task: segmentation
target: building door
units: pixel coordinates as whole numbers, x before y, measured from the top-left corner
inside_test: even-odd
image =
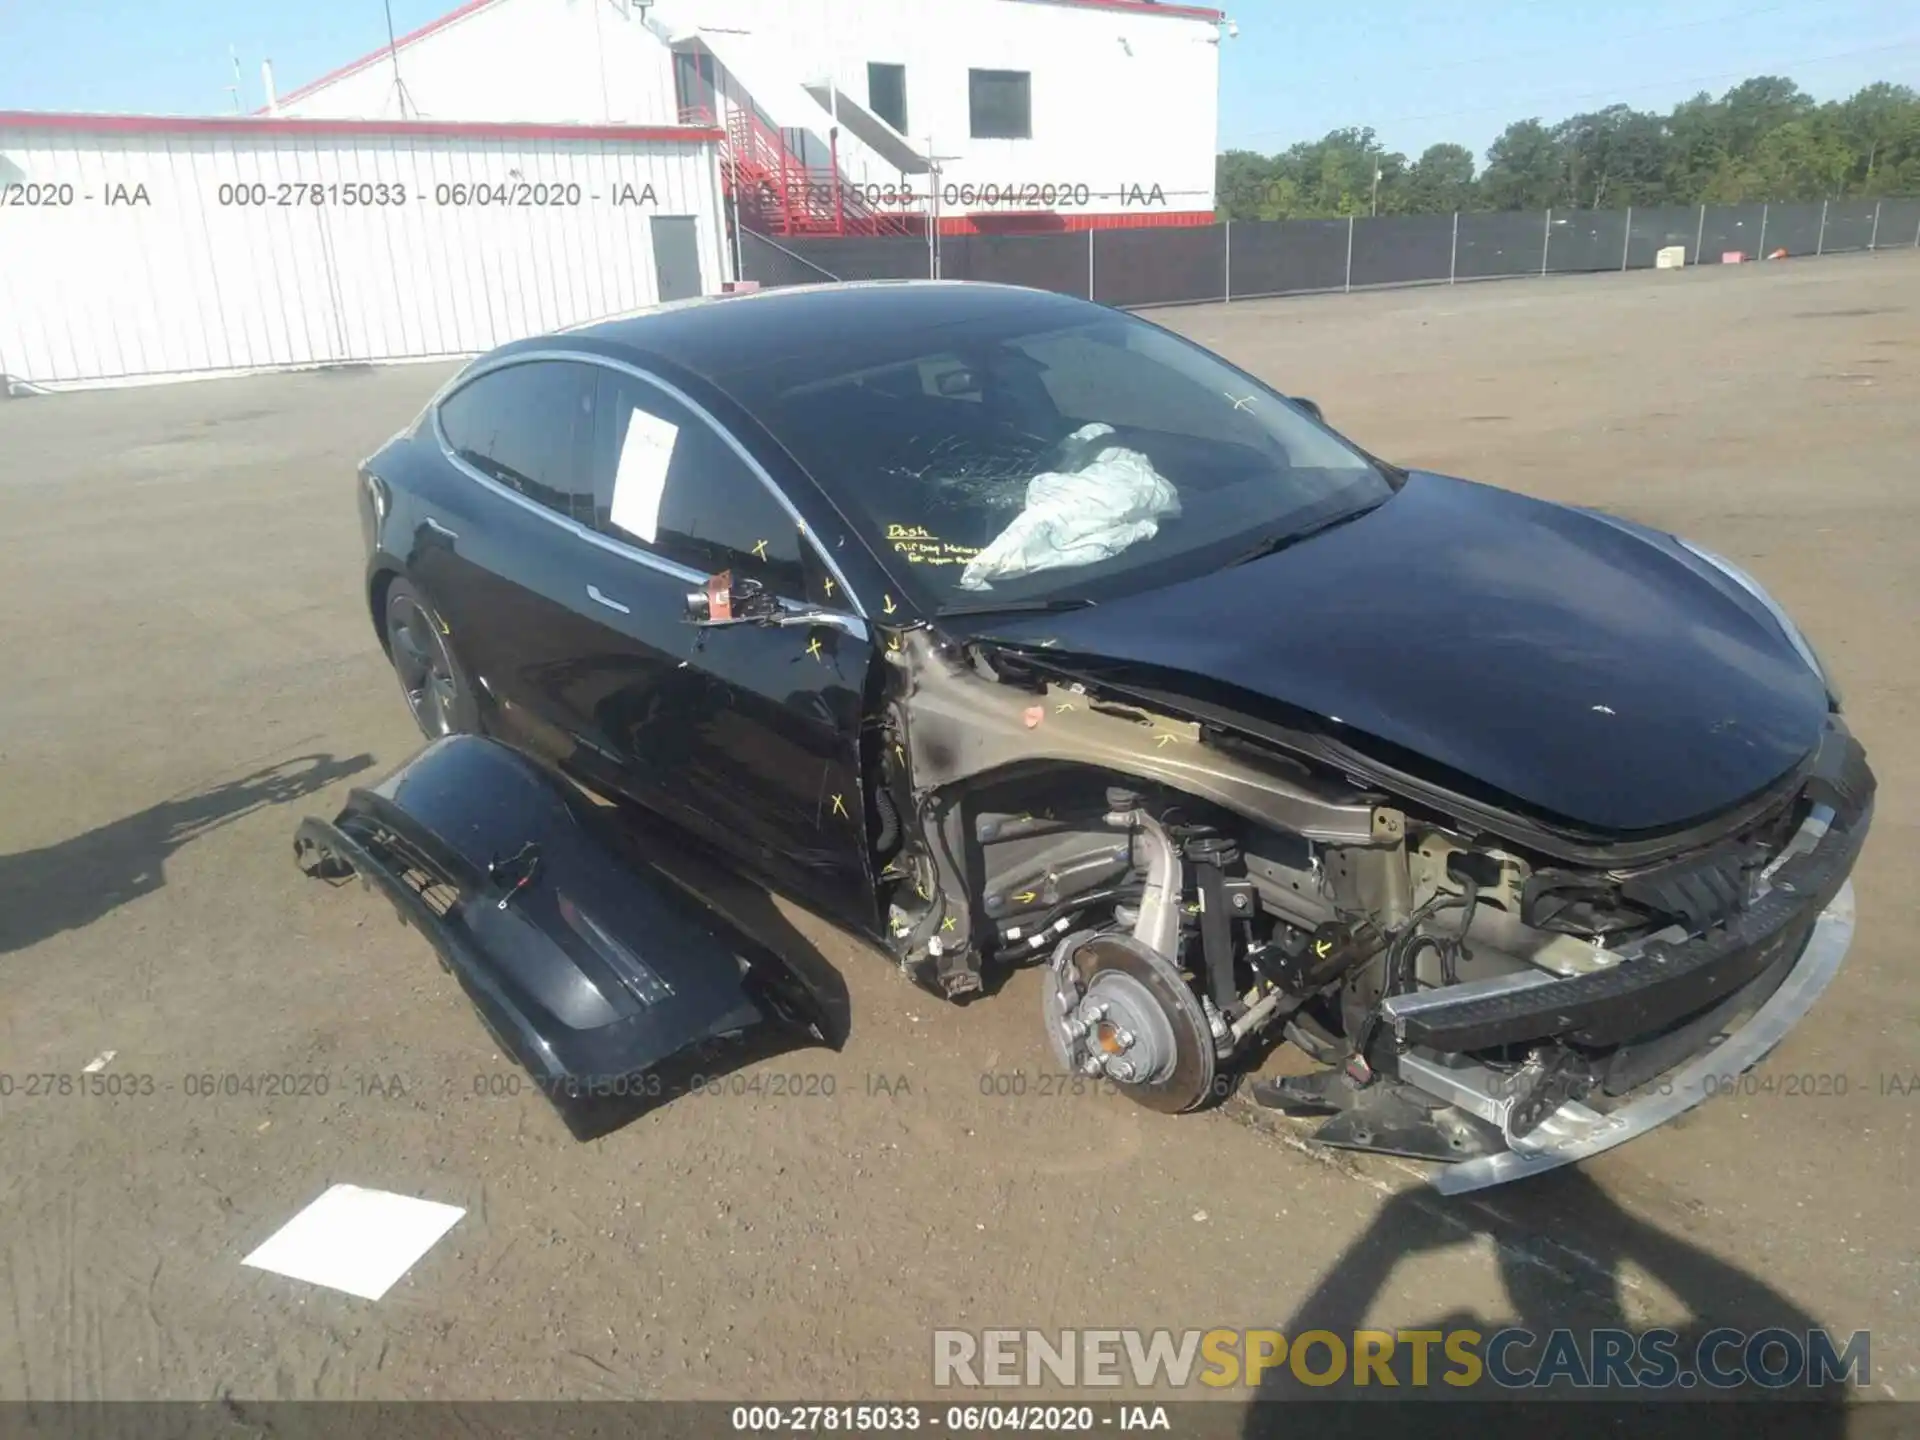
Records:
[[[652,217],[651,230],[659,300],[664,302],[700,296],[703,292],[696,217],[687,216],[656,216]]]

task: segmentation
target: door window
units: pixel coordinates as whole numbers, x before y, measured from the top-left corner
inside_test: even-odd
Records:
[[[589,524],[593,518],[593,493],[585,458],[594,433],[593,414],[597,397],[594,367],[571,361],[532,361],[491,371],[454,392],[439,407],[440,426],[457,457],[495,481],[568,518]]]
[[[599,416],[591,460],[593,524],[608,536],[708,575],[731,569],[736,577],[752,577],[783,598],[847,608],[792,516],[735,450],[711,425],[658,388],[623,372],[603,368],[600,375]]]

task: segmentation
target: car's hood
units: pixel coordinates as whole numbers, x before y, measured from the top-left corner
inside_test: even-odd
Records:
[[[1392,499],[1363,517],[1253,562],[1078,611],[998,619],[975,634],[1154,669],[1169,689],[1181,673],[1322,718],[1357,750],[1381,740],[1582,828],[1613,832],[1656,830],[1703,818],[1768,787],[1816,746],[1828,707],[1825,689],[1761,605],[1717,570],[1653,531],[1482,485],[1416,472]]]

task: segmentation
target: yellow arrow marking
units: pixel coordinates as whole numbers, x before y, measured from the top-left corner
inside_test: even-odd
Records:
[[[1162,733],[1156,737],[1155,743],[1158,747],[1163,748],[1167,745],[1181,738],[1171,733]]]
[[[902,648],[900,636],[896,633],[889,636],[889,650],[893,652],[899,652]]]
[[[890,594],[883,595],[883,601],[884,613],[891,615],[896,612],[896,606]]]
[[[1078,708],[1073,702],[1069,701],[1060,704],[1056,709],[1056,713],[1064,713],[1075,710]]]
[[[1314,950],[1317,956],[1324,957],[1331,952],[1331,942],[1323,940],[1315,943]]]
[[[1030,891],[1018,893],[1012,897],[1017,901],[1024,904],[1029,904],[1036,900],[1037,896],[1036,892]]]
[[[894,748],[897,760],[904,765],[906,760],[906,757],[903,746],[896,744]]]
[[[752,549],[753,554],[758,558],[764,561],[767,557],[766,553],[769,542],[763,539],[756,542]]]

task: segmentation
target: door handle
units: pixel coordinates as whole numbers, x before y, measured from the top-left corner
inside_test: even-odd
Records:
[[[631,614],[630,607],[611,598],[602,592],[592,583],[586,587],[589,598],[595,602],[622,614]]]

